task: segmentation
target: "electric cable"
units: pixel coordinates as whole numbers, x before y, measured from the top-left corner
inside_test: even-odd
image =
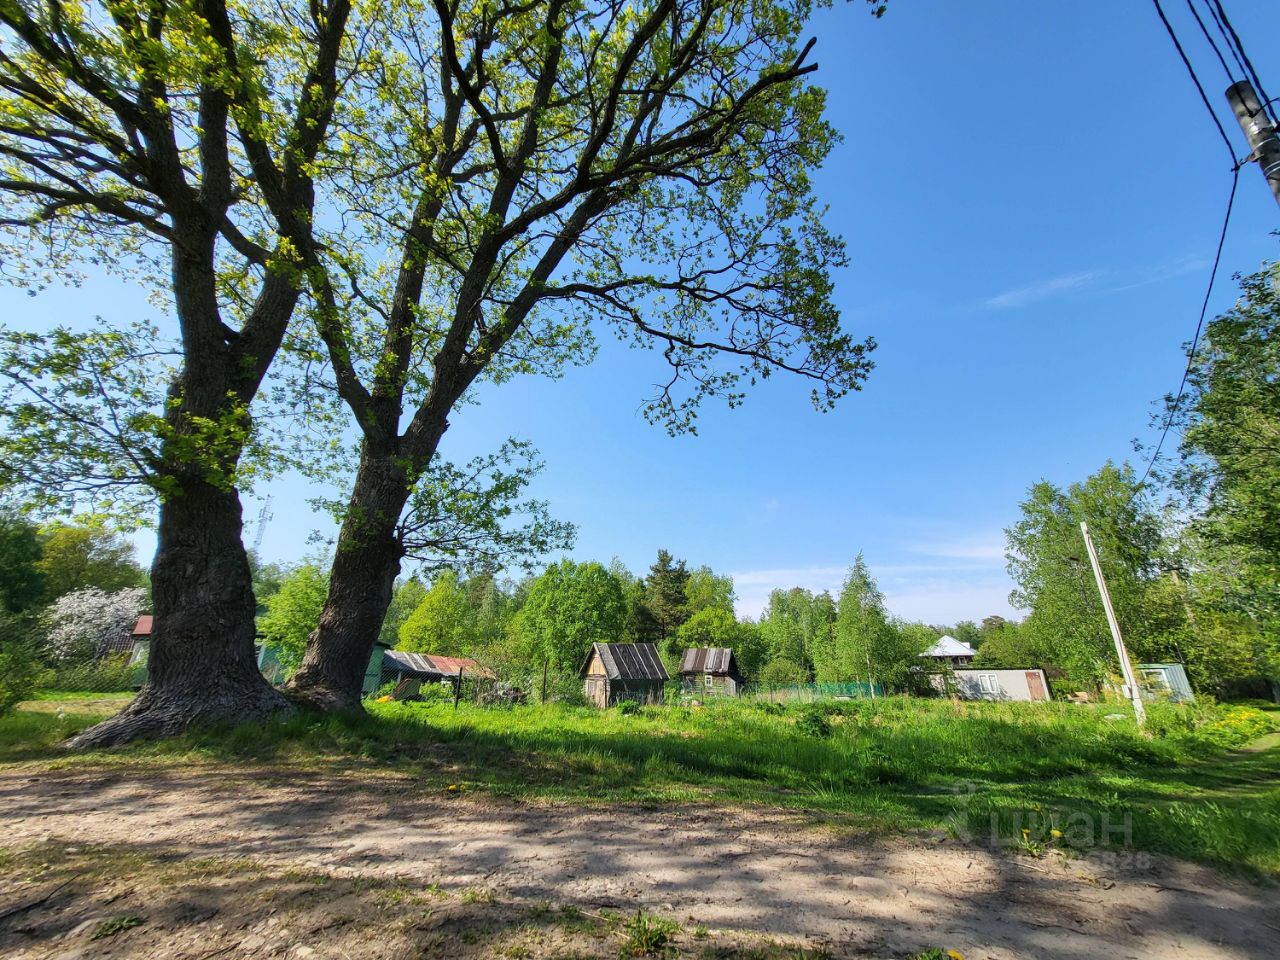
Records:
[[[1156,463],[1180,406],[1191,373],[1220,264],[1239,182],[1240,166],[1233,168],[1233,178],[1219,239],[1198,321],[1188,354],[1188,358],[1176,396],[1167,413],[1160,438],[1138,485],[1138,490],[1143,487]]]
[[[1230,36],[1235,48],[1243,62],[1247,76],[1253,84],[1259,99],[1265,106],[1270,100],[1263,87],[1261,80],[1248,55],[1238,34],[1228,16],[1221,0],[1213,0],[1222,22]],[[1268,110],[1264,105],[1263,109],[1267,111],[1274,125],[1280,125],[1280,119],[1274,109]]]
[[[1228,79],[1228,84],[1234,84],[1237,78],[1232,72],[1226,60],[1196,7],[1195,0],[1187,0],[1187,5],[1192,15],[1196,21],[1202,33],[1217,57]],[[1228,42],[1228,48],[1234,51]]]
[[[1212,118],[1232,159],[1233,167],[1236,160],[1234,149],[1223,125],[1212,105],[1198,76],[1181,42],[1166,15],[1161,0],[1152,0],[1158,15],[1175,47],[1203,102],[1206,109]]]

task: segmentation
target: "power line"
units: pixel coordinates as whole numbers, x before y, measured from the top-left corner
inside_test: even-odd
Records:
[[[1214,4],[1208,0],[1203,0],[1215,24],[1240,72],[1241,76],[1247,77],[1248,73],[1239,54],[1231,40]]]
[[[1183,46],[1166,15],[1160,0],[1153,0],[1158,15],[1183,62],[1206,108],[1213,120],[1231,157],[1234,168],[1236,161],[1235,150],[1203,87],[1199,78]]]
[[[1177,414],[1195,361],[1195,357],[1220,264],[1239,182],[1240,166],[1233,168],[1233,180],[1206,292],[1182,377],[1176,396],[1167,414],[1159,441],[1138,485],[1138,490],[1144,486],[1159,456],[1174,419]]]
[[[1236,78],[1212,35],[1205,24],[1195,5],[1195,0],[1187,0],[1187,4],[1202,33],[1217,57],[1228,79],[1228,84],[1235,83]],[[1228,42],[1228,49],[1232,49],[1233,57],[1235,52]]]
[[[1266,105],[1270,100],[1266,93],[1259,76],[1245,50],[1238,34],[1228,16],[1221,0],[1213,0],[1222,24],[1230,35],[1231,41],[1243,62],[1247,76],[1252,82],[1263,105],[1263,110],[1267,109]],[[1280,125],[1280,119],[1274,110],[1268,111],[1274,125]]]

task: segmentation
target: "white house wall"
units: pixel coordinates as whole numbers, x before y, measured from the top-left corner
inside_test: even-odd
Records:
[[[986,669],[956,669],[951,674],[951,690],[962,699],[974,700],[1032,701],[1033,697],[1027,673],[1038,674],[1047,696],[1048,684],[1041,670]],[[935,688],[943,692],[944,676],[934,674],[930,679]],[[993,690],[984,689],[981,677],[993,678],[988,685],[997,688]]]

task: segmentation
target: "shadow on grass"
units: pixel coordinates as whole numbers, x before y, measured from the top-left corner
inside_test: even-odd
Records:
[[[56,743],[92,718],[69,714],[55,731],[47,720],[0,720],[0,760],[49,760],[75,765],[195,762],[303,767],[360,772],[386,770],[409,775],[433,790],[457,780],[500,796],[664,807],[676,804],[771,806],[798,810],[861,830],[943,829],[980,842],[1070,843],[1078,849],[1136,849],[1194,859],[1253,876],[1280,876],[1280,749],[1230,753],[1187,739],[1146,740],[1133,728],[1072,707],[1017,711],[1008,706],[886,700],[831,707],[832,737],[806,737],[795,723],[796,713],[733,704],[702,711],[651,707],[635,715],[537,706],[507,710],[388,704],[367,715],[283,717],[267,725],[198,731],[177,739],[95,754],[67,756]],[[14,731],[31,736],[24,746]]]

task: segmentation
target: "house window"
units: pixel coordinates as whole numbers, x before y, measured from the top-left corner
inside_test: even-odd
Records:
[[[984,693],[989,693],[993,694],[999,692],[999,684],[997,675],[991,674],[980,674],[978,678],[980,690]]]
[[[1163,670],[1141,670],[1142,677],[1149,685],[1165,690],[1169,690],[1170,686]]]

